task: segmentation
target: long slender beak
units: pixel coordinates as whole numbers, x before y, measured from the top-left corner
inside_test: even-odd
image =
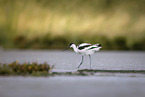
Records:
[[[67,47],[67,48],[62,51],[65,51],[67,50],[71,47]]]

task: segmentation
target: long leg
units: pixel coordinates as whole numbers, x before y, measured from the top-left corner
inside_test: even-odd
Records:
[[[79,68],[83,62],[83,59],[84,55],[82,55],[82,61],[78,67]]]
[[[89,54],[90,62],[90,70],[91,68],[91,56]]]

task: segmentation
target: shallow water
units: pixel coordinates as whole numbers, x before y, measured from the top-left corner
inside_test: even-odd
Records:
[[[145,97],[145,78],[144,74],[140,75],[136,74],[123,74],[115,73],[117,74],[107,73],[98,73],[95,75],[91,76],[65,76],[43,77],[12,77],[14,76],[8,77],[0,77],[0,97]],[[25,51],[16,50],[13,50],[9,51],[0,51],[0,62],[3,63],[9,63],[17,60],[21,63],[26,62],[35,62],[42,63],[46,62],[50,64],[51,65],[55,65],[55,68],[52,70],[59,71],[76,71],[79,64],[81,60],[81,55],[77,54],[76,54],[72,51],[32,51],[31,50]],[[145,52],[137,52],[115,51],[99,51],[101,52],[96,52],[93,56],[92,54],[92,59],[93,69],[122,70],[145,70]],[[84,60],[84,62],[80,68],[81,69],[88,69],[90,68],[89,63],[89,58],[87,55]]]
[[[51,65],[54,65],[56,70],[75,70],[79,69],[77,68],[81,61],[81,55],[76,53],[72,51],[51,51],[52,50],[45,51],[47,50],[41,51],[35,51],[29,50],[27,51],[14,50],[10,51],[1,51],[0,54],[0,62],[3,63],[9,63],[17,60],[21,63],[26,62],[35,62],[42,63],[46,62]],[[91,56],[92,62],[92,68],[95,69],[120,70],[145,70],[145,52],[139,52],[116,51],[99,51],[101,52],[96,52],[95,54]],[[90,61],[88,56],[85,56],[84,58],[84,62],[81,66],[80,69],[90,69]]]
[[[0,77],[0,97],[145,97],[145,91],[144,93],[145,87],[145,78],[127,77],[117,77],[97,76],[98,77],[90,76],[85,77],[81,76],[72,76],[74,77],[66,76],[57,76],[53,77]]]

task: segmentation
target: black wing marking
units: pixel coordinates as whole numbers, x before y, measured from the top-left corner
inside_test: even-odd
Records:
[[[81,46],[77,49],[81,50],[87,47],[92,46],[90,45],[83,45],[85,46]]]
[[[87,50],[90,50],[95,48],[99,48],[97,47],[92,47]]]

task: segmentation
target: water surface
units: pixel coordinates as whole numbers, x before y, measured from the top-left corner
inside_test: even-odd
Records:
[[[144,74],[140,75],[136,74],[123,74],[115,73],[117,74],[108,73],[102,74],[104,73],[97,73],[96,75],[84,76],[65,76],[43,77],[4,77],[0,76],[0,97],[145,97],[145,78]],[[13,50],[9,51],[1,51],[0,54],[0,62],[3,63],[9,63],[17,60],[21,63],[26,62],[35,62],[42,63],[46,62],[50,64],[51,65],[55,65],[55,68],[52,70],[59,71],[74,71],[78,70],[77,68],[81,60],[81,55],[77,54],[72,51],[52,51],[48,50],[40,51],[34,51],[30,50],[24,51],[16,50]],[[137,52],[117,51],[99,51],[101,52],[96,52],[93,56],[92,54],[92,59],[93,69],[97,69],[116,70],[145,70],[145,52]],[[89,63],[89,57],[85,55],[84,62],[80,68],[81,69],[88,69],[90,68]]]
[[[35,62],[42,63],[46,62],[51,65],[54,65],[56,70],[75,70],[79,69],[77,68],[81,61],[81,54],[76,54],[75,52],[71,51],[67,51],[51,50],[37,51],[27,50],[23,51],[19,50],[12,50],[10,51],[1,51],[0,54],[0,62],[3,63],[9,63],[17,60],[21,63],[28,62]],[[145,70],[145,52],[135,51],[127,52],[129,51],[99,51],[101,52],[96,52],[95,54],[91,56],[92,62],[92,68],[94,69],[98,69],[117,70]],[[90,61],[88,56],[85,56],[84,58],[84,62],[80,68],[81,69],[89,69],[90,67]]]

